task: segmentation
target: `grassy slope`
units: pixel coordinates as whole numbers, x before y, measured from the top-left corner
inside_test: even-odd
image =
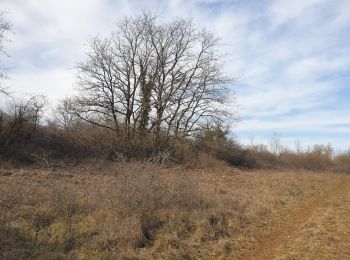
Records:
[[[299,242],[309,236],[310,226],[319,225],[320,229],[325,228],[327,223],[333,219],[331,225],[334,231],[333,246],[321,253],[331,253],[331,248],[344,248],[346,242],[340,238],[346,234],[340,228],[349,226],[349,208],[342,207],[342,197],[337,196],[309,212],[310,217],[302,218],[296,225],[301,229],[293,235],[293,240],[281,236],[282,242],[272,251],[265,251],[266,246],[271,247],[276,233],[287,234],[281,230],[289,226],[290,219],[312,201],[327,197],[326,193],[338,185],[340,180],[348,182],[349,176],[300,172],[241,171],[224,166],[215,168],[199,169],[187,169],[181,168],[159,169],[153,165],[132,163],[124,164],[95,163],[81,165],[55,171],[36,169],[9,169],[0,171],[0,256],[9,259],[16,259],[25,257],[47,259],[62,259],[67,257],[87,259],[96,258],[139,258],[143,259],[156,258],[186,259],[197,258],[211,259],[226,258],[251,258],[268,256],[280,256],[288,259],[289,255],[309,254],[305,247],[310,251],[317,249],[312,239],[309,246]],[[320,232],[311,237],[321,245],[325,241]],[[336,212],[340,218],[334,222],[332,205],[340,205]],[[346,250],[336,250],[345,256]]]

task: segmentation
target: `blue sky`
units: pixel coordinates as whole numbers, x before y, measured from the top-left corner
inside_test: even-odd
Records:
[[[191,17],[197,25],[205,27],[222,37],[223,49],[228,54],[226,71],[237,79],[232,87],[236,94],[241,122],[231,129],[233,133],[242,143],[249,143],[253,136],[255,141],[267,143],[274,132],[279,132],[284,143],[291,146],[297,138],[306,146],[315,143],[332,143],[336,149],[346,149],[350,147],[350,0],[344,0],[204,0],[172,0],[166,1],[102,0],[1,0],[0,8],[6,10],[14,31],[7,49],[11,57],[3,61],[11,68],[9,83],[17,94],[31,93],[47,95],[52,102],[73,92],[75,64],[84,59],[84,44],[91,35],[107,35],[114,27],[116,22],[125,15],[137,14],[144,9],[149,9],[157,12],[164,21],[174,16]]]

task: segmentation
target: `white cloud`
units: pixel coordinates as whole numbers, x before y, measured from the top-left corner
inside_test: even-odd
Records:
[[[302,16],[304,12],[308,10],[310,8],[314,8],[315,5],[326,2],[324,0],[275,0],[277,1],[273,1],[270,11],[270,16],[271,22],[275,25],[273,26],[277,26],[283,23],[288,22],[288,20],[296,18]]]
[[[287,69],[287,73],[289,77],[293,78],[298,81],[303,80],[308,80],[316,78],[320,75],[328,75],[335,72],[344,70],[349,67],[350,63],[347,56],[343,57],[334,57],[328,59],[324,57],[314,58],[316,57],[303,58],[292,63]]]
[[[29,70],[25,72],[13,76],[13,80],[11,80],[11,84],[15,90],[17,95],[23,95],[30,94],[37,95],[42,94],[46,96],[53,102],[68,95],[72,93],[72,86],[74,83],[74,75],[72,70],[66,69],[52,69],[54,70],[41,71],[33,70]]]

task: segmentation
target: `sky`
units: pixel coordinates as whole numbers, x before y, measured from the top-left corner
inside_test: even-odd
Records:
[[[145,10],[156,12],[163,21],[176,17],[192,18],[195,24],[208,29],[222,38],[222,48],[228,55],[226,59],[226,72],[236,79],[231,87],[236,96],[237,104],[231,104],[232,109],[237,109],[241,120],[231,128],[232,135],[244,144],[257,143],[267,143],[273,134],[278,133],[281,137],[282,143],[291,147],[297,139],[305,147],[316,143],[323,144],[332,143],[336,150],[344,150],[350,148],[350,0],[170,0],[146,0],[142,1],[130,0],[0,0],[0,9],[6,11],[6,17],[12,25],[12,33],[6,47],[10,56],[2,61],[10,69],[8,83],[16,95],[35,94],[45,94],[52,105],[60,99],[74,92],[74,66],[79,62],[84,60],[85,44],[90,37],[96,35],[107,36],[124,16],[136,15]]]

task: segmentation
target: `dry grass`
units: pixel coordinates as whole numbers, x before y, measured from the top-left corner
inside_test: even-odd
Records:
[[[82,259],[96,258],[101,259],[128,259],[132,258],[151,259],[193,259],[204,258],[209,259],[242,257],[246,249],[253,247],[257,240],[265,235],[278,223],[283,222],[283,216],[303,202],[316,197],[337,181],[338,175],[303,172],[240,171],[223,165],[210,162],[214,167],[206,166],[198,169],[172,168],[160,168],[152,164],[142,163],[116,163],[94,162],[55,170],[2,168],[0,176],[0,256],[7,259],[35,258],[42,259],[62,259],[68,257]]]

